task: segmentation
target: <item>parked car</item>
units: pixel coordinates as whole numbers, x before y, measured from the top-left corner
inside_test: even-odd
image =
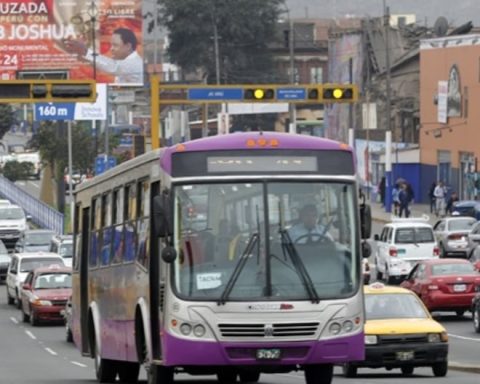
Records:
[[[419,296],[427,308],[431,311],[455,311],[458,317],[463,316],[465,311],[470,310],[475,291],[480,288],[480,275],[469,261],[464,259],[448,258],[443,259],[421,261],[417,264],[406,279],[400,286],[411,290]]]
[[[15,246],[15,252],[19,253],[23,253],[43,251],[49,251],[52,238],[55,236],[55,232],[51,230],[43,229],[30,229],[22,232]]]
[[[411,291],[400,287],[386,286],[378,282],[364,287],[366,316],[365,331],[365,360],[347,363],[342,367],[345,377],[355,377],[358,369],[362,367],[391,369],[400,368],[404,375],[411,375],[414,371],[415,367],[428,366],[432,368],[434,376],[439,377],[446,376],[448,369],[448,336],[444,327],[433,319],[419,298]]]
[[[72,266],[73,250],[73,235],[55,235],[51,240],[49,252],[58,254],[63,257],[65,265],[70,267]]]
[[[7,206],[0,206],[0,240],[2,240],[7,248],[8,249],[13,249],[20,235],[24,230],[28,229],[27,221],[31,219],[31,217],[26,215],[23,209],[16,205],[11,205]]]
[[[434,235],[432,226],[428,222],[427,216],[420,218],[395,218],[392,222],[385,224],[380,235],[373,235],[377,245],[377,249],[375,257],[375,263],[377,274],[377,280],[383,279],[388,283],[392,283],[395,281],[400,281],[408,275],[413,267],[418,261],[426,259],[439,258],[439,249]]]
[[[471,231],[470,232],[467,237],[468,245],[468,256],[471,256],[470,255],[477,246],[480,245],[480,221],[477,221],[472,227]]]
[[[11,258],[9,254],[7,249],[1,240],[0,241],[0,283],[4,283],[6,279],[9,263],[10,265]]]
[[[30,321],[32,326],[38,325],[40,321],[63,321],[62,315],[68,299],[71,295],[72,291],[71,269],[57,265],[51,265],[47,267],[38,268],[28,274],[22,287],[21,294],[21,308],[24,322]]]
[[[469,216],[475,218],[476,220],[480,220],[480,201],[474,200],[463,200],[457,202],[453,204],[452,216]]]
[[[19,308],[20,308],[20,294],[23,282],[25,281],[27,274],[37,268],[54,264],[64,266],[64,262],[62,256],[47,252],[37,252],[33,253],[24,253],[12,254],[12,258],[7,273],[7,300],[8,304],[14,304],[15,299]]]
[[[11,204],[10,200],[6,199],[0,199],[0,206],[10,206]]]
[[[25,152],[21,153],[16,154],[16,160],[21,163],[24,162],[28,162],[32,163],[33,167],[33,172],[30,176],[34,177],[35,179],[40,180],[41,174],[41,163],[40,156],[39,152]]]
[[[440,257],[444,258],[453,255],[467,258],[469,253],[469,245],[468,236],[474,226],[477,222],[477,220],[471,217],[461,217],[456,216],[452,217],[447,217],[440,220],[434,225],[434,231],[440,250]]]

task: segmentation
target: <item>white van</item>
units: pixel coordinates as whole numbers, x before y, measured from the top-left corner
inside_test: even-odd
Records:
[[[34,252],[30,253],[21,253],[13,254],[8,268],[6,281],[7,293],[7,300],[8,304],[14,304],[15,299],[17,301],[17,305],[20,305],[20,294],[23,282],[30,271],[32,271],[37,268],[57,264],[61,266],[65,265],[62,257],[56,254],[48,252]]]
[[[377,275],[377,279],[382,279],[388,283],[393,283],[395,280],[399,281],[406,277],[415,264],[420,260],[435,258],[439,257],[440,251],[433,231],[433,227],[428,223],[428,217],[422,217],[420,218],[394,218],[392,222],[385,225],[380,235],[375,235],[374,238],[377,248],[375,260],[375,264]]]
[[[26,215],[23,209],[19,206],[11,204],[13,205],[0,205],[0,238],[8,249],[13,249],[22,232],[28,228],[27,219],[31,218]]]

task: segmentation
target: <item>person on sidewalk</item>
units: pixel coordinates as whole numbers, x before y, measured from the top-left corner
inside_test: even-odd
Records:
[[[436,183],[434,182],[432,182],[432,184],[429,190],[428,195],[430,203],[430,213],[434,213],[434,211],[436,212],[435,204],[435,200],[434,191],[436,187]]]
[[[445,216],[445,203],[446,189],[442,181],[441,182],[440,180],[435,188],[434,193],[436,209],[436,215],[437,217],[441,216],[441,217]]]
[[[394,215],[397,217],[400,204],[399,197],[400,188],[398,183],[394,185],[394,186],[392,189],[392,200],[394,208]]]
[[[411,200],[411,197],[406,183],[405,183],[401,185],[400,190],[398,195],[399,205],[399,217],[402,217],[403,212],[404,214],[407,219],[410,215],[409,205]]]
[[[382,176],[380,182],[378,186],[378,192],[380,196],[380,202],[382,207],[384,207],[385,203],[386,182],[386,180],[385,176]]]
[[[447,202],[446,207],[446,212],[448,215],[452,215],[453,210],[453,206],[455,202],[459,201],[459,198],[457,192],[453,191],[450,196]]]

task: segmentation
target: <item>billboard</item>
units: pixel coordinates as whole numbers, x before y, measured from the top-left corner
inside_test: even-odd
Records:
[[[100,83],[139,86],[143,85],[143,54],[141,1],[109,0],[11,0],[0,2],[0,72],[2,80],[15,80],[18,71],[33,71],[51,70],[67,71],[69,79],[95,79]]]

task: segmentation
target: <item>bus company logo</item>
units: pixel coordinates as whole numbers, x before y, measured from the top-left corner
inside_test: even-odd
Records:
[[[265,324],[264,329],[264,336],[267,337],[273,337],[274,335],[274,328],[272,324]]]
[[[283,303],[276,304],[278,303],[267,303],[263,304],[253,304],[248,306],[248,309],[254,311],[264,311],[283,310],[293,310],[294,308],[295,307],[291,304]]]

